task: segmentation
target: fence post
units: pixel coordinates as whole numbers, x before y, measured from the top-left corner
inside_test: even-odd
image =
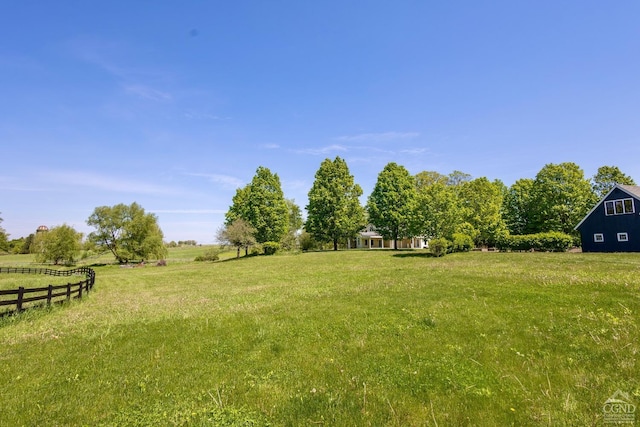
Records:
[[[67,284],[66,295],[67,301],[69,301],[71,297],[71,283],[69,283]]]
[[[79,284],[79,288],[78,297],[76,298],[80,299],[82,298],[83,284],[82,280]]]
[[[51,285],[48,285],[47,301],[47,305],[50,305],[51,303],[52,295],[53,285],[49,284]]]
[[[22,303],[23,305],[23,297],[25,288],[21,286],[20,286],[18,290],[18,296],[16,304],[17,306],[17,311],[19,312],[23,310]]]

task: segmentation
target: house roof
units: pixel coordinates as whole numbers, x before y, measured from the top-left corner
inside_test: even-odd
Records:
[[[595,205],[580,222],[573,230],[577,230],[588,217],[604,202],[615,189],[619,189],[625,192],[631,196],[640,199],[640,186],[632,185],[626,185],[616,184],[605,196],[601,198],[599,202],[595,204]]]
[[[633,196],[640,198],[640,186],[634,185],[617,185],[619,188]]]

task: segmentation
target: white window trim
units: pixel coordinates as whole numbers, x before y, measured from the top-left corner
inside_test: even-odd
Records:
[[[604,202],[604,208],[606,217],[607,216],[621,215],[628,214],[635,214],[635,200],[632,198],[625,198],[623,199],[608,200]],[[625,206],[625,201],[631,200],[631,211],[626,211]],[[622,202],[622,212],[616,212],[616,202]],[[613,213],[608,213],[607,204],[611,204],[613,208]]]
[[[594,233],[594,242],[597,243],[604,243],[604,234],[602,233]]]
[[[620,232],[622,233],[617,233],[617,238],[618,242],[627,242],[629,241],[628,234],[627,232]]]

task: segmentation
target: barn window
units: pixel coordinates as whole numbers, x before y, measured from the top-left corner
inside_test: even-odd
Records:
[[[622,233],[617,233],[617,238],[619,242],[627,242],[628,240],[628,233],[624,232]]]
[[[594,242],[599,243],[605,242],[604,241],[604,237],[603,233],[595,233],[594,236]]]
[[[605,201],[605,213],[607,216],[614,215],[630,214],[634,213],[634,202],[632,198],[628,198],[626,199],[622,199],[607,201]]]

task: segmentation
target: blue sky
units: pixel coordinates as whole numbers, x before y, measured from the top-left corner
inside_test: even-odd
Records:
[[[520,178],[532,178],[546,163],[575,162],[591,177],[601,165],[614,165],[640,182],[640,4],[637,0],[597,1],[323,1],[54,1],[4,1],[0,18],[0,141],[2,148],[0,183],[2,227],[14,238],[29,235],[41,224],[51,227],[65,223],[85,233],[93,230],[84,223],[96,206],[136,202],[157,215],[166,240],[213,242],[236,189],[250,181],[259,165],[279,174],[285,194],[304,208],[315,173],[324,158],[344,157],[356,179],[368,197],[383,166],[393,160],[415,173],[430,169],[446,174],[454,170],[511,183]]]

